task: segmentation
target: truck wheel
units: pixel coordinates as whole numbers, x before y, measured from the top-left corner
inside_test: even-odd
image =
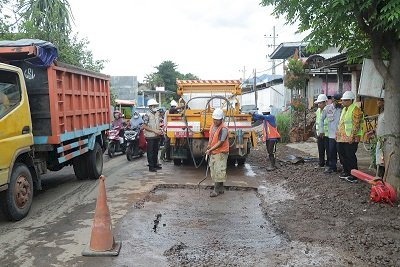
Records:
[[[88,158],[88,164],[89,178],[92,179],[98,179],[102,173],[103,167],[103,155],[102,150],[100,144],[96,142],[92,151],[89,151],[87,158]]]
[[[89,172],[87,166],[87,155],[85,154],[78,157],[75,157],[73,160],[73,167],[75,175],[76,176],[78,180],[83,180],[88,178],[89,176]]]
[[[246,161],[246,158],[239,158],[241,159],[237,159],[238,166],[239,165],[244,165]]]
[[[1,202],[4,213],[7,218],[12,221],[17,221],[23,219],[28,213],[31,207],[33,198],[33,185],[31,173],[26,165],[21,163],[17,163],[13,168],[8,189],[3,193]]]
[[[114,157],[115,153],[115,144],[114,142],[110,142],[108,146],[108,154],[110,158]]]

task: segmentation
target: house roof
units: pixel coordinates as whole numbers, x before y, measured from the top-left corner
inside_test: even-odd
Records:
[[[282,43],[275,49],[271,55],[269,55],[270,59],[286,59],[294,55],[296,49],[298,50],[300,49],[303,55],[304,54],[307,43],[303,42],[285,42],[283,43]]]

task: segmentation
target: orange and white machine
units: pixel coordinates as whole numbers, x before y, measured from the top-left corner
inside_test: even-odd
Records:
[[[247,155],[250,153],[250,148],[256,144],[256,137],[251,125],[252,119],[251,114],[240,114],[240,104],[237,96],[241,94],[241,84],[239,80],[177,80],[177,94],[181,96],[178,105],[182,107],[180,114],[168,114],[166,128],[168,137],[171,141],[171,155],[175,165],[181,164],[182,160],[185,163],[195,162],[195,164],[201,162],[204,156],[208,142],[210,128],[212,121],[212,113],[215,108],[223,108],[225,116],[224,122],[229,130],[229,139],[230,147],[228,163],[232,165],[237,162],[240,165],[245,163]]]

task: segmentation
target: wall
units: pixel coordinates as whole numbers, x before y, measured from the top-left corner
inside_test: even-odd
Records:
[[[117,99],[130,100],[137,100],[138,94],[138,84],[137,77],[135,76],[111,76],[111,88]]]

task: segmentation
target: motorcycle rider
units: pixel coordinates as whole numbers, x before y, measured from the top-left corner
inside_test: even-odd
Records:
[[[142,127],[143,121],[140,115],[137,111],[135,111],[132,116],[131,120],[130,121],[130,127],[133,129],[138,128],[138,129]]]
[[[130,125],[131,129],[135,129],[135,128],[140,131],[139,134],[139,141],[138,148],[143,151],[146,151],[146,140],[144,134],[143,128],[142,126],[144,122],[142,118],[139,113],[140,112],[135,111],[130,121]]]
[[[124,127],[126,123],[124,119],[123,118],[121,111],[117,110],[115,110],[113,114],[114,116],[114,121],[112,123],[112,128],[116,128],[118,127],[122,128]]]
[[[113,114],[114,116],[114,121],[112,123],[112,129],[120,128],[119,135],[119,136],[123,138],[124,134],[124,128],[126,125],[126,123],[123,117],[123,115],[120,110],[115,110]]]

